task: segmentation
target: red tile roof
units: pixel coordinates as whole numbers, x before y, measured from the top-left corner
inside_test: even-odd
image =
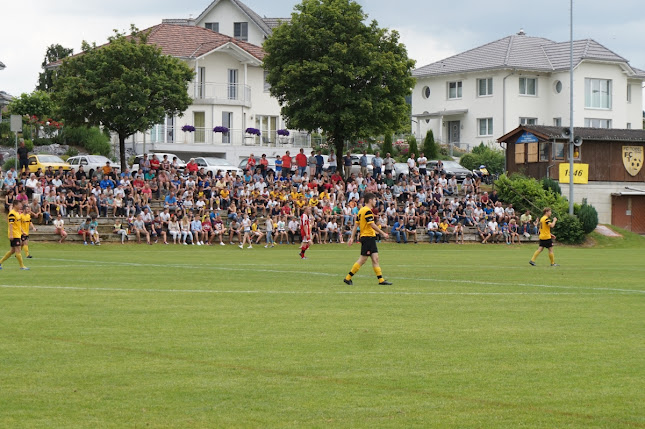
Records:
[[[265,55],[264,50],[260,47],[213,31],[202,27],[170,24],[163,23],[140,31],[143,33],[148,33],[148,44],[152,44],[161,48],[162,54],[176,57],[189,58],[201,56],[228,43],[232,43],[259,60],[262,61]],[[61,60],[48,64],[47,67],[56,67],[63,63]],[[76,55],[81,55],[84,53],[80,53]]]

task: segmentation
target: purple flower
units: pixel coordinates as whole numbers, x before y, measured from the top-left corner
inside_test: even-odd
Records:
[[[281,130],[277,130],[277,134],[281,136],[289,136],[290,134],[290,132],[286,129],[279,129]]]
[[[187,132],[193,132],[197,129],[194,126],[190,125],[185,125],[182,127],[182,131]]]
[[[229,132],[229,128],[222,126],[216,126],[213,130],[213,132],[220,133],[227,133]]]
[[[258,136],[262,135],[261,134],[260,130],[255,128],[250,128],[250,127],[245,130],[246,133]]]

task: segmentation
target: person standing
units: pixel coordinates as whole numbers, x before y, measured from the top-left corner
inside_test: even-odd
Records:
[[[368,160],[366,150],[364,150],[362,155],[359,159],[360,169],[361,174],[362,172],[362,177],[366,178],[368,175]]]
[[[303,259],[307,259],[305,255],[306,250],[310,247],[312,238],[312,227],[310,217],[311,207],[307,206],[304,210],[303,214],[301,215],[300,224],[301,231],[300,232],[302,244],[301,244],[299,256]]]
[[[421,152],[417,160],[417,162],[419,170],[419,174],[423,176],[427,176],[427,163],[428,161],[423,152]]]
[[[395,162],[396,161],[392,158],[390,153],[387,153],[386,156],[383,161],[384,167],[384,173],[386,177],[391,174],[392,174],[394,168]]]
[[[28,162],[29,152],[26,146],[25,145],[24,139],[21,139],[20,142],[17,152],[19,160],[20,170],[18,171],[28,171]]]
[[[21,226],[22,230],[21,241],[21,249],[25,251],[26,258],[31,259],[32,257],[29,251],[29,235],[30,229],[37,231],[35,226],[31,220],[31,211],[29,205],[24,204],[21,219]]]
[[[12,208],[9,212],[8,217],[8,236],[11,248],[0,261],[0,269],[2,269],[2,264],[14,254],[19,263],[21,270],[30,270],[24,265],[21,253],[22,217],[21,213],[22,207],[22,202],[18,201],[15,201]]]
[[[307,157],[304,153],[304,149],[301,148],[299,152],[296,156],[296,164],[298,168],[298,176],[302,177],[302,176],[306,171],[308,162],[308,158]]]
[[[372,266],[380,285],[392,285],[392,283],[385,280],[382,275],[382,271],[379,264],[378,250],[376,243],[376,235],[378,232],[385,240],[389,237],[388,233],[384,232],[376,225],[374,217],[373,210],[377,201],[375,194],[367,192],[364,196],[365,205],[358,211],[357,220],[354,225],[348,241],[348,246],[352,245],[357,231],[357,227],[360,227],[360,231],[361,251],[359,259],[354,263],[350,271],[344,279],[344,282],[349,285],[353,285],[352,277],[357,273],[369,257],[372,261]]]
[[[288,178],[291,172],[292,166],[292,161],[289,150],[285,152],[287,153],[282,157],[282,177]]]
[[[535,261],[541,252],[546,248],[548,251],[550,261],[552,267],[560,266],[555,263],[553,248],[553,240],[555,237],[551,232],[551,228],[555,227],[557,221],[557,217],[551,218],[552,210],[547,206],[543,211],[543,215],[539,222],[540,226],[539,235],[539,247],[529,262],[529,265],[536,266]]]
[[[351,172],[352,162],[351,153],[348,151],[345,157],[343,157],[343,163],[345,180],[347,180],[350,176]]]
[[[337,168],[337,159],[335,154],[333,150],[331,150],[328,157],[328,161],[330,172],[331,176],[332,175],[336,172]]]
[[[375,179],[381,174],[384,160],[380,157],[380,152],[377,151],[374,158],[372,159],[373,173],[373,178]]]
[[[266,233],[266,243],[265,248],[271,247],[271,248],[275,246],[275,242],[273,237],[274,227],[273,219],[272,219],[271,215],[268,215],[266,219],[265,229]]]

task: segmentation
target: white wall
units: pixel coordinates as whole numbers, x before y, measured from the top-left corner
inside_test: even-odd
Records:
[[[204,28],[206,22],[219,22],[219,32],[234,38],[234,22],[248,22],[248,42],[260,46],[264,43],[264,35],[252,20],[236,6],[227,0],[222,0],[201,20],[195,24]]]
[[[611,194],[614,193],[626,192],[625,187],[631,187],[642,188],[633,182],[590,182],[587,184],[574,184],[574,203],[582,203],[583,199],[587,198],[587,203],[595,207],[598,213],[599,223],[604,224],[611,224],[612,208],[612,199]],[[569,194],[569,183],[560,183],[562,194],[568,198]]]

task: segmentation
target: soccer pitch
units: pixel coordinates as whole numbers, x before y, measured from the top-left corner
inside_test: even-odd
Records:
[[[354,287],[341,281],[359,254],[360,246],[316,245],[308,251],[309,260],[299,260],[297,246],[240,250],[237,246],[107,245],[99,247],[73,245],[31,244],[33,259],[25,260],[31,271],[21,273],[13,257],[0,270],[0,427],[114,427],[451,427],[512,428],[645,427],[645,246],[638,236],[627,245],[590,248],[556,247],[557,268],[550,268],[546,252],[538,258],[537,268],[527,264],[536,246],[379,244],[383,274],[394,286],[378,286],[369,261],[354,278]]]

